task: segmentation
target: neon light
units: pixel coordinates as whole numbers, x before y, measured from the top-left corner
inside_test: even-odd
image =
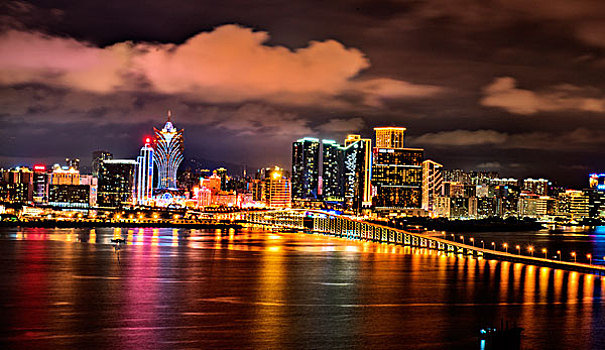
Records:
[[[44,170],[46,170],[46,166],[44,165],[34,165],[34,170],[46,171]]]
[[[155,152],[154,161],[158,169],[158,184],[157,188],[164,189],[176,189],[176,175],[178,167],[183,160],[183,130],[177,130],[169,120],[162,130],[154,129],[156,135]]]

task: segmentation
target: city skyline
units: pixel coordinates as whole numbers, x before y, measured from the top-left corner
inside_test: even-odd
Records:
[[[568,186],[583,186],[586,173],[601,172],[604,121],[604,83],[600,81],[603,42],[598,18],[605,12],[605,6],[593,1],[539,1],[533,5],[512,1],[490,4],[476,3],[466,10],[463,1],[440,7],[438,0],[395,4],[391,2],[326,3],[292,2],[288,9],[260,2],[254,11],[246,11],[236,2],[211,7],[201,4],[153,2],[145,5],[145,16],[135,15],[142,5],[132,2],[118,6],[118,2],[52,3],[41,1],[9,1],[2,5],[4,12],[0,29],[0,94],[3,102],[0,165],[8,167],[25,163],[54,163],[68,156],[83,158],[95,150],[108,148],[120,158],[136,157],[137,141],[148,135],[147,125],[156,121],[161,110],[172,109],[178,117],[177,123],[191,135],[185,156],[216,160],[259,168],[271,163],[289,167],[289,154],[282,152],[292,140],[314,135],[322,139],[337,139],[349,133],[371,136],[373,127],[388,125],[407,127],[409,147],[424,147],[427,156],[451,168],[491,170],[517,177],[548,177]]]

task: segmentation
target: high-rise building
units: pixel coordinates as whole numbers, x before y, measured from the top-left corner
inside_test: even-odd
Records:
[[[54,206],[76,208],[87,208],[96,206],[97,194],[97,178],[91,175],[79,175],[79,183],[75,184],[51,184],[49,187],[49,204]],[[70,170],[75,171],[71,167]]]
[[[403,148],[405,128],[375,128],[377,140],[373,153],[372,183],[376,188],[376,195],[373,201],[374,207],[379,210],[416,209],[421,208],[422,194],[422,173],[423,149],[417,148]]]
[[[376,136],[376,148],[385,148],[398,149],[405,148],[405,134],[406,128],[402,127],[376,127],[374,129]]]
[[[169,110],[168,115],[168,119],[162,130],[154,129],[156,137],[154,151],[155,149],[154,160],[158,170],[158,180],[157,189],[177,189],[176,181],[178,168],[183,159],[184,144],[183,137],[183,129],[177,130],[173,125],[171,121],[171,113]]]
[[[319,164],[320,144],[318,139],[306,137],[307,138],[300,139],[293,143],[292,154],[292,197],[296,199],[314,199],[318,197],[319,173]]]
[[[291,185],[290,180],[286,175],[283,170],[278,167],[276,167],[266,174],[269,174],[265,180],[265,201],[267,205],[272,208],[291,208]]]
[[[33,201],[36,203],[44,203],[48,202],[49,187],[50,181],[50,175],[46,169],[46,165],[38,164],[33,167],[34,174],[33,183]]]
[[[541,196],[545,196],[548,194],[549,180],[541,178],[538,179],[528,178],[523,180],[523,190]]]
[[[372,164],[372,144],[371,139],[364,139],[359,135],[351,134],[345,139],[343,172],[344,180],[344,194],[346,207],[358,210],[362,208],[371,206],[372,195],[371,190]]]
[[[600,191],[605,191],[605,173],[593,173],[589,175],[589,187]]]
[[[53,206],[80,208],[88,208],[90,204],[90,186],[86,185],[50,185],[49,194],[49,204]]]
[[[117,159],[103,161],[99,170],[97,198],[98,207],[119,207],[123,205],[132,204],[133,200],[134,184],[134,175],[137,162],[133,160]]]
[[[56,165],[55,165],[50,175],[50,185],[80,185],[80,172],[73,168],[65,169]]]
[[[153,176],[154,170],[153,166],[154,152],[151,146],[151,139],[146,137],[144,146],[140,149],[140,154],[137,158],[136,175],[136,191],[135,202],[140,205],[149,205],[149,201],[153,199]]]
[[[518,179],[512,178],[495,178],[491,180],[491,184],[495,186],[511,186],[515,187],[519,186],[519,183]]]
[[[440,164],[431,160],[426,160],[422,162],[422,208],[427,211],[433,212],[435,208],[435,197],[442,195],[443,179],[443,173],[442,175],[443,166]]]
[[[322,189],[321,193],[324,200],[327,201],[344,201],[344,158],[345,148],[332,140],[322,140],[322,145],[323,149],[322,154]]]
[[[102,161],[106,160],[110,160],[113,159],[113,154],[107,151],[100,150],[98,151],[94,151],[92,154],[92,164],[91,162],[92,170],[92,175],[96,177],[98,177],[100,166]]]
[[[0,170],[1,177],[0,180],[0,200],[9,201],[7,202],[23,203],[33,201],[33,183],[34,173],[29,169],[25,167],[17,167],[13,169],[3,170],[5,169]]]
[[[589,200],[589,196],[582,191],[576,190],[567,190],[564,192],[559,194],[558,200],[557,214],[567,216],[573,219],[578,219],[588,217],[590,213]]]
[[[523,217],[540,218],[549,215],[555,214],[556,207],[555,206],[555,200],[552,198],[547,196],[534,194],[535,193],[523,193],[519,195],[518,206],[518,213],[519,217]]]
[[[67,167],[71,169],[78,170],[79,172],[80,168],[80,159],[76,158],[67,158],[65,159],[66,165]]]
[[[228,189],[228,182],[229,178],[228,176],[227,169],[221,167],[217,169],[212,173],[216,173],[216,175],[220,177],[221,181],[220,186],[220,190],[223,191],[227,191]]]

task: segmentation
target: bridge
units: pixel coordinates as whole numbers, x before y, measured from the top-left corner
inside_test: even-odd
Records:
[[[284,210],[260,211],[241,214],[238,216],[248,223],[290,229],[303,230],[308,232],[326,234],[343,238],[417,247],[444,251],[448,253],[495,259],[547,267],[558,269],[575,271],[605,276],[605,266],[600,266],[589,264],[549,259],[512,253],[470,245],[424,234],[411,232],[365,221],[358,219],[317,210],[288,209]]]

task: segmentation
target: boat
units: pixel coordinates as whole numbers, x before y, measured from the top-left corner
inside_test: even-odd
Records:
[[[520,327],[515,327],[509,328],[507,320],[505,327],[501,320],[501,328],[490,327],[482,328],[479,332],[479,349],[498,349],[515,350],[521,349],[521,334],[524,329]]]
[[[120,243],[124,244],[126,243],[126,239],[116,238],[115,239],[111,239],[111,242],[114,243],[120,244]]]

